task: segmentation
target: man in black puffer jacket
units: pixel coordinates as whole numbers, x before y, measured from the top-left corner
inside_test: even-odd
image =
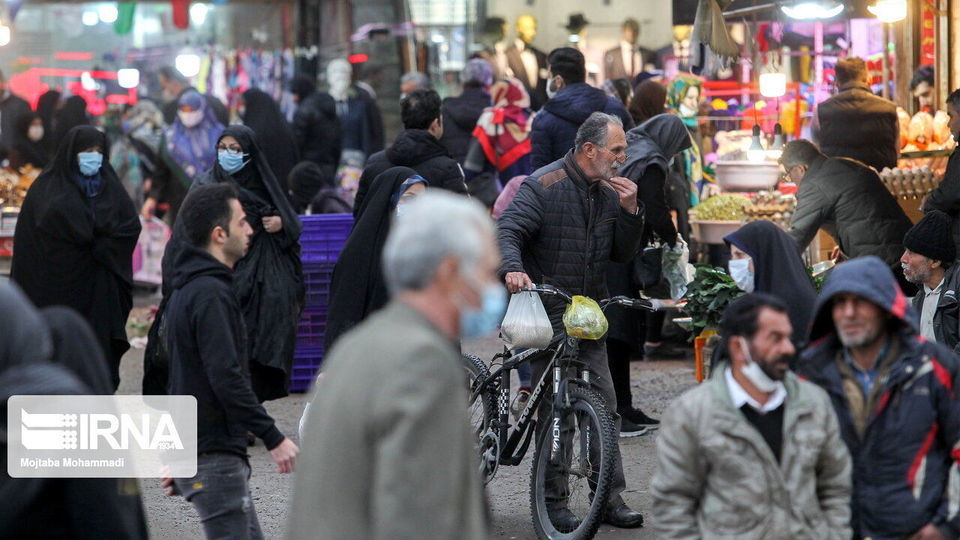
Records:
[[[463,170],[440,141],[444,131],[441,110],[441,101],[436,91],[427,89],[419,89],[411,92],[401,100],[401,116],[405,129],[397,137],[392,145],[385,150],[374,154],[368,159],[360,179],[354,203],[354,216],[356,217],[362,208],[363,201],[375,178],[388,169],[397,166],[402,166],[411,168],[428,181],[430,187],[445,189],[457,193],[467,194]]]
[[[844,157],[857,160],[880,171],[885,167],[896,168],[899,152],[900,132],[895,103],[872,94],[868,86],[866,65],[861,58],[852,57],[841,59],[836,66],[836,84],[839,93],[818,105],[819,135],[817,139],[824,154],[830,157]]]
[[[903,250],[903,237],[913,225],[893,196],[886,188],[876,172],[859,162],[843,158],[827,158],[808,140],[796,140],[787,144],[779,161],[789,178],[799,185],[796,208],[789,231],[802,250],[806,249],[821,227],[833,237],[845,258],[855,258],[870,255],[878,256],[893,270],[905,292],[912,296],[917,289],[904,278],[900,260]]]
[[[883,261],[872,256],[842,263],[830,275],[817,302],[810,337],[812,344],[800,357],[796,374],[823,388],[829,396],[840,424],[840,432],[853,460],[852,526],[855,538],[958,538],[960,531],[960,403],[955,396],[960,382],[960,365],[952,352],[922,338],[915,325],[916,315]],[[800,440],[802,445],[814,445],[816,440]]]
[[[607,297],[606,270],[608,261],[627,262],[638,253],[643,227],[643,215],[636,194],[636,185],[628,179],[613,176],[626,159],[626,140],[621,121],[617,117],[598,112],[589,116],[577,132],[574,149],[561,159],[536,171],[524,181],[513,201],[498,222],[498,238],[503,261],[499,272],[512,292],[528,287],[534,282],[553,285],[572,295],[583,295],[599,300]],[[579,358],[590,366],[590,386],[603,397],[620,433],[620,418],[616,413],[616,397],[608,365],[605,340],[580,342]],[[620,494],[625,487],[622,465],[618,456],[615,460],[611,492],[604,511],[604,522],[620,527],[640,527],[644,517],[627,507]],[[572,530],[580,523],[569,510],[564,495],[565,487],[552,482],[547,485],[549,514],[554,526],[561,530]],[[562,316],[566,305],[558,298],[545,298],[544,305],[558,334],[563,335]],[[545,352],[531,359],[534,380],[539,380],[551,357]],[[538,418],[551,418],[552,398],[548,397],[541,402]],[[538,432],[547,427],[542,421],[537,427]]]
[[[341,126],[336,110],[336,102],[328,93],[316,91],[316,85],[312,77],[300,75],[291,82],[291,90],[298,105],[293,121],[294,136],[302,160],[312,162],[320,167],[324,175],[333,178],[339,165],[342,147]]]
[[[586,71],[584,56],[579,50],[568,47],[553,50],[548,57],[551,78],[548,82],[548,94],[553,95],[534,119],[531,135],[533,168],[537,169],[558,160],[574,147],[575,137],[580,126],[593,112],[602,112],[617,116],[621,121],[625,131],[634,127],[633,120],[619,101],[604,92],[585,83]]]
[[[443,99],[442,107],[444,128],[441,142],[449,151],[453,159],[462,165],[464,163],[477,122],[484,109],[491,106],[491,97],[488,90],[493,82],[493,67],[488,61],[479,58],[470,60],[461,72],[463,90],[460,96]]]

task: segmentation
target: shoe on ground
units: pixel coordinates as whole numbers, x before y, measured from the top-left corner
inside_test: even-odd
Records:
[[[630,409],[620,412],[621,417],[628,420],[632,423],[637,425],[646,427],[649,429],[656,429],[660,426],[660,421],[648,416],[641,410],[634,408],[630,408]]]
[[[638,528],[643,526],[643,516],[638,512],[631,510],[622,500],[615,503],[608,503],[603,512],[603,522],[618,528]]]
[[[622,417],[621,422],[620,437],[624,438],[633,437],[644,435],[650,430],[647,427],[638,425],[629,420],[628,418]]]
[[[511,412],[515,421],[519,420],[520,415],[527,405],[531,394],[530,389],[521,387],[511,406]]]
[[[644,346],[644,357],[647,360],[662,359],[681,359],[686,357],[690,351],[685,348],[676,347],[663,343],[657,346],[646,344]]]
[[[560,532],[565,534],[576,530],[580,525],[581,522],[568,508],[564,507],[562,508],[548,509],[548,516],[555,529]]]

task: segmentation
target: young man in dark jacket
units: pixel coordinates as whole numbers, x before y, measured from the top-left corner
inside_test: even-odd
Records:
[[[929,195],[923,205],[923,211],[928,212],[934,210],[940,210],[949,215],[953,220],[952,228],[954,241],[960,246],[960,192],[960,147],[951,153],[942,182]],[[946,100],[949,119],[949,128],[955,140],[960,140],[960,89],[953,91]]]
[[[810,339],[812,343],[799,360],[797,374],[822,387],[828,393],[840,424],[841,435],[853,458],[852,526],[856,538],[957,538],[960,533],[960,467],[960,402],[956,397],[960,366],[956,357],[941,347],[922,338],[915,327],[915,314],[885,262],[875,257],[866,257],[841,264],[830,275],[816,304]]]
[[[866,65],[862,59],[854,57],[840,59],[836,66],[836,85],[839,93],[818,105],[819,135],[817,139],[824,154],[831,157],[844,157],[857,160],[879,171],[886,167],[895,168],[899,154],[899,124],[895,103],[872,94],[868,85]]]
[[[467,193],[463,171],[459,163],[450,157],[448,150],[440,141],[444,131],[440,97],[436,91],[428,89],[417,89],[406,95],[401,102],[401,116],[405,129],[397,137],[392,145],[385,150],[374,154],[368,159],[360,179],[354,203],[354,215],[357,216],[363,201],[375,178],[388,169],[397,166],[402,166],[411,168],[428,181],[430,187],[444,189],[457,193]]]
[[[226,183],[193,189],[182,206],[179,218],[189,244],[175,260],[173,291],[168,303],[161,333],[170,359],[169,395],[193,395],[197,399],[198,421],[198,449],[197,474],[194,478],[165,481],[169,493],[179,492],[196,507],[207,538],[262,538],[248,485],[250,468],[246,451],[248,430],[261,438],[282,473],[292,473],[298,447],[277,429],[274,421],[259,403],[251,387],[246,347],[244,319],[232,286],[232,268],[247,252],[252,232],[234,188]]]
[[[443,121],[444,130],[440,141],[449,151],[452,158],[462,165],[466,158],[473,132],[484,109],[491,106],[491,97],[488,91],[493,82],[493,66],[485,60],[477,58],[469,61],[461,72],[461,79],[463,87],[461,96],[444,98],[442,105]]]
[[[860,163],[849,159],[825,157],[810,141],[796,140],[787,144],[779,161],[787,176],[799,186],[797,197],[798,204],[792,219],[789,232],[803,251],[821,228],[833,237],[845,258],[854,258],[871,255],[881,258],[896,275],[901,286],[911,297],[917,288],[904,279],[900,261],[903,250],[902,240],[912,224],[893,196],[886,188],[876,172]]]
[[[572,295],[583,295],[599,300],[607,297],[606,270],[608,261],[627,262],[638,253],[643,227],[643,214],[637,198],[636,183],[614,175],[626,159],[626,140],[621,121],[617,117],[595,112],[587,118],[577,133],[575,148],[564,157],[537,171],[525,180],[513,201],[498,222],[498,238],[503,261],[499,272],[512,293],[536,282],[554,285]],[[608,365],[605,341],[582,341],[579,351],[580,360],[590,365],[590,386],[603,397],[620,432],[620,417],[616,413],[616,397]],[[644,517],[627,507],[621,496],[625,483],[620,458],[615,457],[611,491],[604,513],[605,522],[620,527],[640,527]],[[567,507],[567,501],[556,485],[551,485],[549,513],[554,526],[561,530],[573,530],[580,522]],[[562,315],[566,306],[563,300],[545,297],[544,304],[558,335],[563,335]],[[550,359],[548,354],[531,359],[534,380],[539,380]],[[543,399],[538,413],[540,418],[550,418],[553,398]],[[538,432],[547,425],[540,422]]]
[[[312,162],[320,166],[326,176],[333,178],[339,165],[342,148],[341,124],[336,109],[336,102],[330,94],[316,91],[316,83],[312,77],[300,75],[291,82],[291,90],[298,105],[293,120],[294,137],[302,160]]]
[[[932,211],[922,218],[907,234],[904,239],[905,250],[901,262],[906,279],[921,288],[913,299],[913,307],[919,318],[920,334],[929,341],[937,343],[960,354],[960,301],[957,296],[960,289],[960,273],[956,264],[956,249],[951,232],[952,219],[943,212]]]
[[[551,97],[534,119],[531,136],[532,146],[532,163],[535,170],[561,159],[573,147],[578,129],[593,112],[600,112],[615,115],[622,121],[624,131],[634,127],[632,119],[620,102],[603,91],[587,84],[584,54],[573,48],[565,47],[553,50],[548,57],[551,77],[547,84],[547,92]]]

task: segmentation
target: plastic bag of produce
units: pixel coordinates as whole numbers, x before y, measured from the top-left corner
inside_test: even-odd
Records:
[[[608,331],[608,322],[598,303],[590,298],[582,296],[573,296],[572,302],[567,308],[563,317],[563,321],[567,334],[580,339],[593,340],[600,340]]]
[[[674,247],[664,246],[662,256],[662,269],[663,277],[669,282],[672,299],[678,301],[686,294],[688,284],[693,280],[694,272],[693,266],[689,264],[689,249],[687,244],[683,240],[678,238],[678,241]]]
[[[501,336],[506,345],[511,349],[524,348],[543,349],[549,346],[554,334],[550,320],[538,294],[534,292],[524,291],[512,296],[505,316],[501,325]]]

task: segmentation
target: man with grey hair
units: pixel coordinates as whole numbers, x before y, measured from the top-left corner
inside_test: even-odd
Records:
[[[400,82],[401,100],[410,93],[419,89],[432,89],[432,85],[428,76],[424,73],[415,71],[406,73],[401,77]]]
[[[467,398],[458,342],[461,338],[476,337],[494,331],[506,308],[505,294],[495,275],[499,262],[492,221],[480,204],[460,196],[435,190],[410,203],[394,223],[382,255],[385,280],[393,297],[390,304],[341,338],[324,361],[324,379],[319,385],[307,420],[288,533],[290,539],[393,538],[446,538],[487,539],[488,533],[484,495],[465,406]]]
[[[461,82],[463,90],[460,96],[445,98],[442,105],[444,132],[440,140],[447,148],[452,158],[462,165],[468,152],[473,132],[484,109],[491,106],[491,97],[488,91],[493,82],[493,66],[487,61],[479,58],[468,61],[461,73]]]
[[[626,160],[626,140],[621,121],[615,116],[597,112],[588,117],[576,134],[575,147],[562,158],[536,171],[524,181],[512,203],[498,222],[498,238],[503,261],[499,273],[512,293],[535,283],[548,283],[575,295],[583,295],[599,300],[607,297],[606,270],[608,261],[628,262],[638,253],[643,227],[643,215],[634,182],[616,175],[617,170]],[[608,365],[605,341],[583,341],[580,346],[580,359],[590,365],[590,385],[603,396],[620,432],[620,417],[616,413],[616,397]],[[626,485],[619,456],[614,459],[613,484],[604,514],[604,522],[620,527],[640,527],[643,522],[642,516],[628,507],[620,496]],[[567,507],[564,486],[548,485],[548,510],[554,526],[561,530],[572,530],[578,526],[578,520]],[[543,298],[558,338],[564,334],[562,317],[566,305],[558,298]],[[534,380],[539,380],[550,358],[546,353],[531,360]],[[538,418],[549,418],[553,399],[543,399]]]

